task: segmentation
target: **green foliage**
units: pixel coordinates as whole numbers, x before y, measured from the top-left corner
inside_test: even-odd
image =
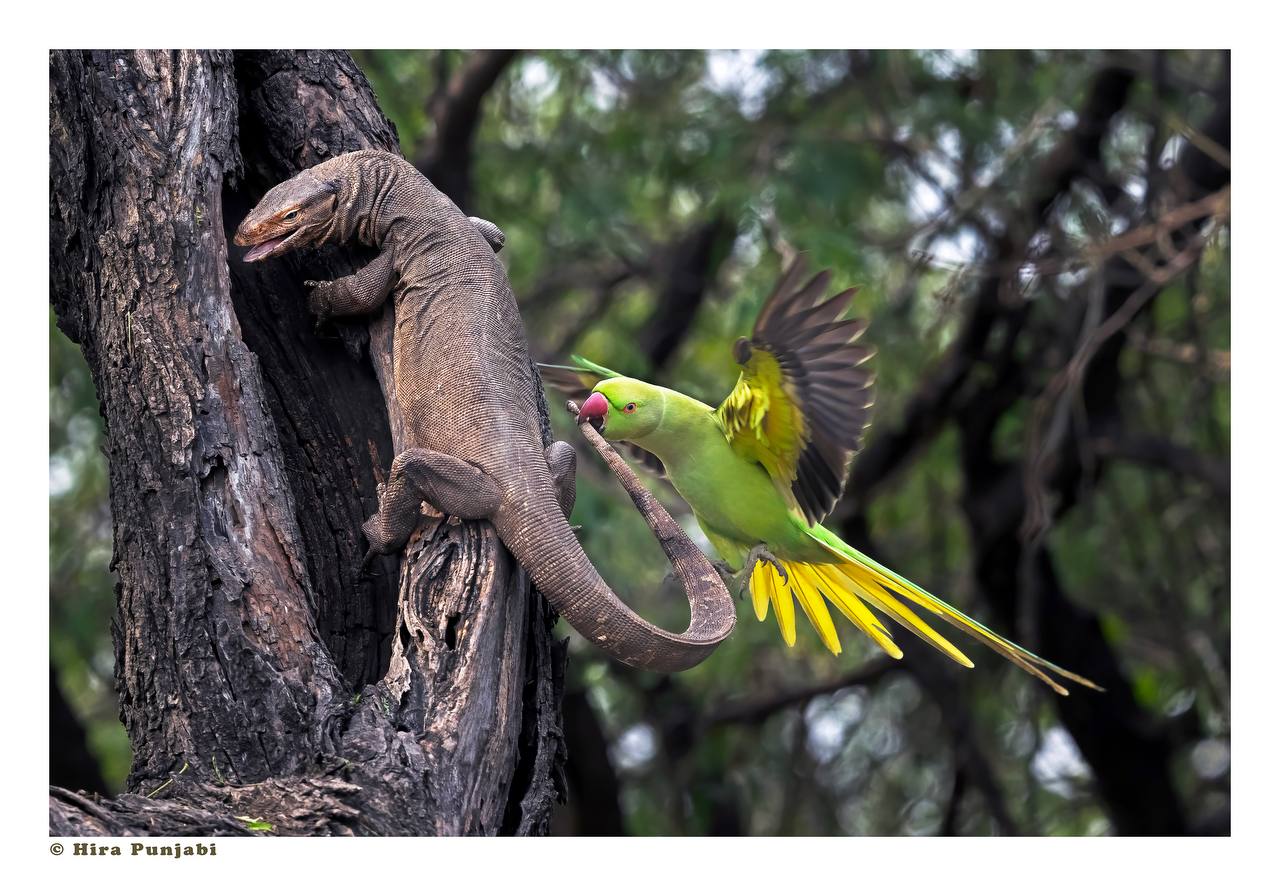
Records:
[[[86,730],[89,747],[99,761],[109,788],[121,788],[129,765],[128,738],[118,718],[114,688],[112,641],[108,629],[115,612],[112,578],[108,570],[111,557],[111,523],[107,500],[107,465],[102,453],[103,430],[94,388],[80,350],[57,330],[50,313],[50,502],[50,655],[61,689]]]

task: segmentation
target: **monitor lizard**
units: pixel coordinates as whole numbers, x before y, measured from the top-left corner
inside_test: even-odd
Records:
[[[716,569],[645,488],[623,481],[658,539],[691,603],[690,626],[678,635],[642,619],[617,597],[589,560],[568,521],[575,495],[576,452],[562,440],[544,449],[536,406],[538,385],[516,300],[495,250],[503,245],[501,232],[490,223],[468,217],[408,162],[389,152],[364,150],[333,157],[272,188],[241,223],[234,242],[249,247],[242,260],[258,261],[310,245],[359,243],[379,249],[378,255],[356,273],[333,281],[306,281],[310,309],[320,320],[373,314],[391,297],[395,313],[392,352],[394,392],[404,414],[406,448],[395,456],[387,480],[379,489],[379,510],[363,525],[371,556],[402,550],[419,521],[423,501],[432,513],[491,522],[501,539],[549,602],[579,633],[627,665],[664,672],[685,670],[703,661],[730,632],[735,624],[734,601]],[[592,439],[602,455],[613,450]]]

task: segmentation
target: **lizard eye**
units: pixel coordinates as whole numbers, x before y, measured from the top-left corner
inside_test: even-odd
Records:
[[[634,413],[638,405],[634,402],[628,402],[624,408],[624,412],[629,413]]]
[[[299,213],[298,209],[291,210],[283,216],[283,220],[289,221],[295,219]]]

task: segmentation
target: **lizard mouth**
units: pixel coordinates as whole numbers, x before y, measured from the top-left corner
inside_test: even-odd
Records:
[[[253,246],[243,257],[243,262],[255,262],[272,255],[300,232],[295,231],[289,235],[271,238]]]

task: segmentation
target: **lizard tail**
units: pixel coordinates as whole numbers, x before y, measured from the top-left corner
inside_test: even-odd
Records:
[[[679,634],[660,628],[633,612],[612,590],[591,563],[552,495],[525,510],[500,513],[493,522],[507,547],[530,574],[538,590],[579,633],[613,657],[633,667],[668,673],[685,670],[702,662],[731,632],[736,622],[735,601],[711,563],[611,447],[588,423],[581,430],[619,479],[658,540],[688,598],[691,612],[689,628]]]

